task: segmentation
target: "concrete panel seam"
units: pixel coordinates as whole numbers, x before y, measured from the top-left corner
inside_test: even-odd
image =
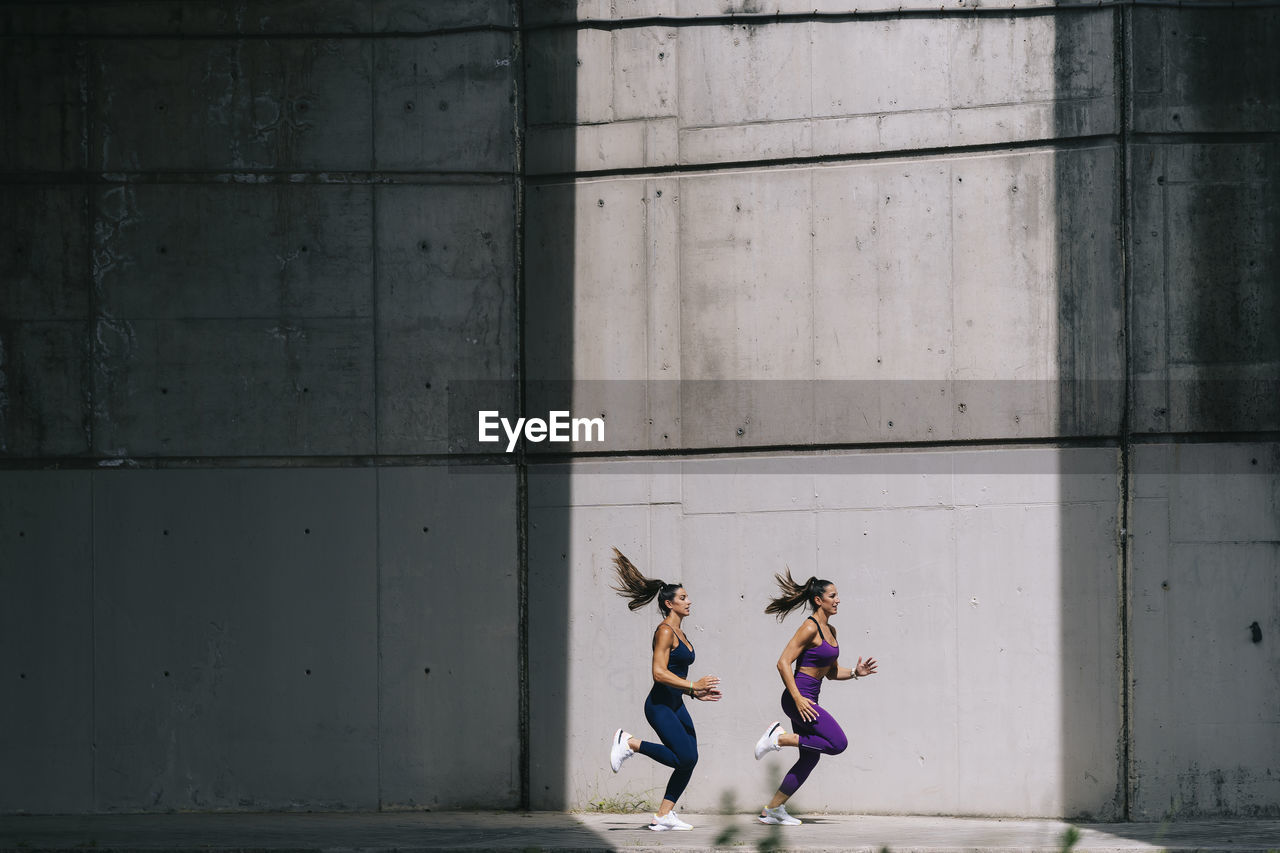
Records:
[[[1136,432],[1131,435],[1131,443],[1136,445],[1147,444],[1192,444],[1267,443],[1280,441],[1280,431],[1257,431],[1255,432],[1219,432],[1215,433],[1197,432]]]
[[[512,59],[518,70],[512,82],[515,192],[513,216],[514,224],[512,237],[515,268],[513,278],[516,350],[515,371],[518,416],[523,416],[527,407],[525,322],[526,314],[526,257],[524,249],[525,210],[527,186],[526,167],[527,103],[527,64],[525,60],[523,0],[509,0],[509,10],[516,27],[512,42]],[[529,630],[529,473],[525,449],[521,445],[516,458],[516,531],[518,716],[517,720],[519,808],[530,809],[532,800],[531,781],[532,756],[531,741],[531,706]]]
[[[346,41],[371,41],[412,38],[416,39],[441,38],[480,33],[514,34],[520,31],[515,27],[496,24],[488,24],[426,31],[392,30],[373,32],[329,31],[321,30],[305,33],[258,33],[232,31],[191,33],[157,32],[151,33],[91,33],[30,30],[0,34],[0,38],[29,38],[72,39],[90,41],[151,41],[180,39],[184,41],[231,41],[280,42],[325,40]]]
[[[1117,98],[1122,155],[1117,159],[1122,268],[1120,278],[1123,312],[1124,383],[1121,416],[1121,440],[1118,484],[1120,493],[1117,517],[1118,536],[1117,597],[1118,604],[1120,672],[1120,720],[1118,766],[1121,819],[1131,820],[1137,780],[1133,746],[1132,657],[1130,623],[1132,618],[1129,600],[1131,593],[1132,540],[1128,532],[1132,516],[1132,449],[1131,442],[1133,391],[1132,331],[1133,327],[1133,201],[1129,167],[1133,149],[1131,137],[1133,114],[1131,99],[1133,75],[1130,53],[1133,43],[1132,9],[1123,9],[1117,13],[1114,40],[1116,77],[1121,83]]]
[[[1217,3],[1209,0],[1099,0],[1095,3],[1064,5],[1026,5],[919,8],[886,8],[832,12],[819,11],[758,13],[750,12],[695,16],[661,15],[630,18],[579,18],[572,20],[548,22],[525,27],[523,31],[528,33],[568,29],[595,29],[612,30],[664,26],[722,26],[729,25],[798,24],[817,22],[881,21],[908,18],[940,19],[958,17],[1025,17],[1050,16],[1062,13],[1089,13],[1136,5],[1150,5],[1174,8],[1251,8],[1280,5],[1280,0],[1231,0]]]
[[[384,806],[383,743],[382,565],[382,533],[381,480],[380,471],[374,470],[374,514],[375,618],[376,696],[375,719],[375,769],[377,805],[380,811]],[[381,408],[378,402],[379,388],[379,264],[378,193],[371,190],[369,199],[370,213],[370,241],[373,247],[370,260],[370,302],[372,329],[372,362],[371,367],[374,396],[371,415],[373,448],[376,455],[380,449],[379,413]],[[369,132],[370,164],[377,168],[378,110],[370,111]],[[375,71],[369,75],[370,104],[378,104],[377,82],[380,75]],[[378,67],[378,45],[375,41],[370,47],[370,63],[372,70]]]
[[[1023,151],[1040,151],[1055,153],[1100,147],[1100,143],[1118,143],[1121,137],[1118,133],[1071,137],[1052,137],[978,144],[907,149],[893,149],[870,152],[844,153],[757,160],[726,161],[713,164],[695,163],[653,167],[638,167],[608,170],[585,170],[577,172],[545,173],[525,178],[530,187],[558,183],[579,178],[652,177],[674,175],[720,174],[759,169],[837,165],[885,161],[913,162],[947,156],[1002,154]]]
[[[1206,545],[1230,545],[1237,546],[1260,545],[1280,545],[1280,539],[1186,539],[1171,537],[1169,540],[1170,544],[1179,545],[1201,546]]]
[[[1280,142],[1280,131],[1208,131],[1162,132],[1130,130],[1128,136],[1132,144],[1165,144],[1169,145],[1192,144],[1263,144]]]
[[[578,18],[562,21],[551,21],[524,27],[522,31],[528,33],[569,29],[598,29],[611,30],[665,26],[709,26],[774,24],[820,22],[879,21],[912,18],[938,19],[960,17],[972,19],[979,17],[1026,17],[1049,16],[1067,13],[1093,13],[1136,7],[1153,7],[1173,9],[1211,9],[1219,11],[1247,10],[1280,6],[1280,0],[1099,0],[1093,3],[1064,5],[1034,4],[1026,5],[920,8],[887,8],[830,12],[749,12],[699,16],[660,15],[629,18]]]
[[[994,108],[1011,107],[1058,106],[1089,103],[1108,100],[1114,95],[1097,95],[1084,97],[1050,98],[985,102],[980,104],[894,110],[891,114],[895,118],[957,113],[982,113]],[[882,117],[887,114],[882,111],[870,111],[818,117],[810,116],[778,119],[768,118],[737,120],[725,122],[680,124],[680,131],[694,131],[743,128],[757,126],[767,126],[806,125],[824,122],[833,122],[859,118]],[[652,119],[639,119],[613,122],[608,121],[541,125],[536,127],[586,127],[598,125],[647,123]],[[1069,136],[1062,139],[1075,139],[1079,136]]]
[[[353,171],[282,171],[245,169],[229,172],[223,170],[164,172],[83,171],[79,170],[60,172],[0,172],[0,183],[13,185],[78,184],[93,186],[210,184],[288,185],[437,185],[448,186],[481,183],[485,185],[499,185],[511,181],[513,173],[508,171],[410,171],[387,170]]]
[[[90,671],[91,675],[90,694],[90,745],[91,749],[90,772],[90,801],[94,807],[98,808],[97,773],[97,716],[98,712],[97,695],[97,621],[96,592],[97,570],[96,547],[96,475],[89,475],[89,512],[90,516],[89,535],[89,568],[90,588],[89,593],[90,609],[89,613],[91,646],[90,653]]]
[[[555,453],[540,453],[530,457],[530,464],[559,464],[567,461],[617,458],[688,459],[722,456],[745,456],[765,454],[792,453],[816,455],[832,451],[879,451],[943,449],[960,448],[964,449],[1077,448],[1118,447],[1119,435],[1106,435],[1054,436],[1037,438],[981,439],[958,439],[914,442],[906,441],[790,444],[747,445],[728,447],[665,448],[649,450],[586,451]]]

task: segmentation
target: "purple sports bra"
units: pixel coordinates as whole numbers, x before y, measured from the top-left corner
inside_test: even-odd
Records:
[[[819,635],[822,641],[820,645],[803,650],[796,661],[796,667],[813,667],[821,670],[828,668],[837,660],[839,652],[838,646],[833,646],[827,641],[817,620],[812,616],[808,618],[813,621],[818,628]]]

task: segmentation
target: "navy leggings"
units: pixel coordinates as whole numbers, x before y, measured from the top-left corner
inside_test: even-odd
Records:
[[[666,766],[673,768],[663,799],[676,803],[686,787],[698,760],[696,734],[692,720],[680,694],[664,685],[655,684],[644,704],[645,717],[661,740],[661,745],[642,740],[639,752]]]

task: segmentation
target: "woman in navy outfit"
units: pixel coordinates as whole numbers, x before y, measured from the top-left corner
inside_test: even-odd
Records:
[[[662,743],[641,741],[619,727],[610,741],[610,768],[617,773],[623,761],[638,752],[673,769],[662,802],[649,827],[653,831],[688,830],[693,827],[679,818],[673,807],[688,783],[698,759],[696,732],[683,700],[686,695],[702,701],[718,701],[721,697],[718,677],[705,676],[695,681],[688,676],[688,669],[695,659],[694,649],[680,626],[691,609],[691,601],[683,585],[644,577],[628,559],[615,548],[613,560],[619,584],[614,589],[627,599],[630,610],[638,610],[656,598],[663,618],[655,630],[652,645],[652,669],[653,685],[644,703],[645,716]]]

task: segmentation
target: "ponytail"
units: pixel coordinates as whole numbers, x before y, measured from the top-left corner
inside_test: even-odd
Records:
[[[795,581],[790,574],[789,568],[785,568],[785,574],[775,574],[775,579],[781,592],[780,596],[770,599],[764,612],[776,616],[779,622],[792,611],[806,603],[816,612],[817,608],[812,599],[822,595],[827,587],[831,585],[830,581],[811,576],[802,584]]]
[[[611,587],[628,601],[628,608],[633,611],[641,609],[656,597],[659,608],[664,617],[669,610],[669,602],[674,598],[676,591],[683,587],[681,583],[666,584],[663,580],[646,578],[615,546],[613,552],[613,561],[617,575],[618,585]]]

